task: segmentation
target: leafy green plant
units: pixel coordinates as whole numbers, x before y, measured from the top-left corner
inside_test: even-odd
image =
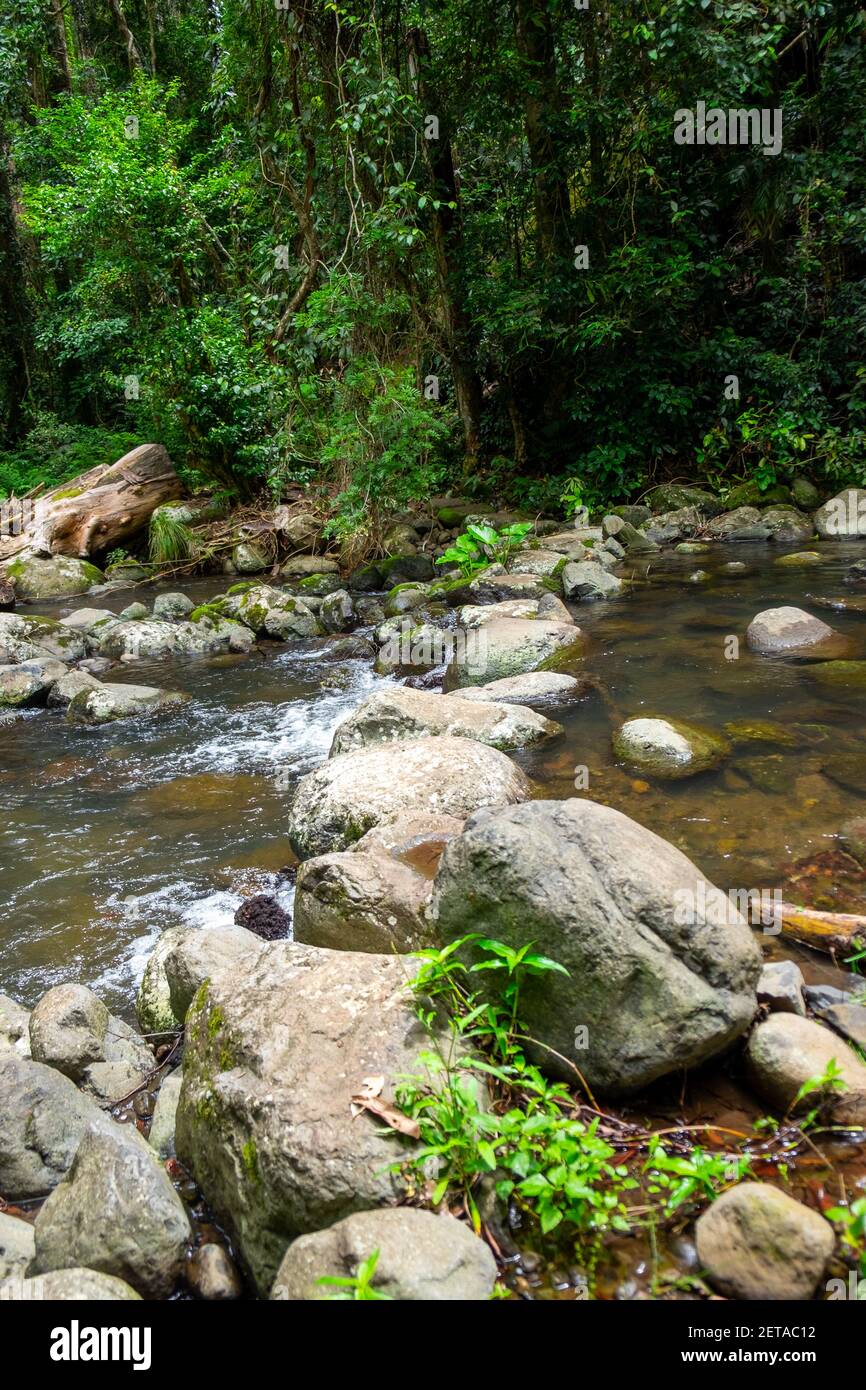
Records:
[[[651,1194],[665,1194],[664,1213],[669,1216],[684,1204],[694,1200],[713,1201],[722,1188],[740,1180],[750,1172],[749,1156],[714,1153],[696,1146],[686,1156],[669,1153],[660,1137],[654,1136],[650,1142],[649,1153],[644,1169],[650,1180],[648,1189]]]
[[[825,1217],[841,1227],[841,1238],[843,1246],[855,1257],[861,1276],[866,1279],[866,1197],[858,1197],[847,1206],[836,1206],[824,1212]]]
[[[482,557],[479,547],[468,533],[461,533],[436,561],[436,565],[456,564],[464,578],[469,579],[472,575],[485,566],[486,562]]]
[[[358,1267],[355,1275],[348,1277],[323,1276],[316,1280],[316,1285],[340,1288],[346,1291],[325,1296],[327,1301],[393,1301],[389,1295],[377,1291],[373,1286],[372,1282],[377,1266],[380,1253],[379,1249],[375,1249]]]
[[[438,1173],[431,1199],[437,1204],[453,1194],[462,1198],[477,1230],[480,1224],[476,1193],[481,1179],[492,1178],[498,1198],[512,1202],[537,1221],[543,1235],[565,1223],[579,1242],[597,1239],[604,1230],[630,1228],[623,1195],[638,1185],[599,1131],[598,1117],[586,1122],[566,1085],[548,1080],[525,1056],[521,1044],[519,1001],[521,984],[530,974],[566,973],[561,965],[533,950],[531,944],[518,948],[472,934],[441,949],[416,953],[421,965],[412,985],[418,999],[447,1007],[451,1042],[447,1055],[440,1049],[428,1051],[419,1059],[426,1071],[402,1079],[397,1092],[398,1105],[420,1125],[422,1147],[408,1165],[422,1184],[429,1164],[434,1162]],[[469,988],[469,977],[483,971],[504,972],[502,1004],[483,999]],[[439,1012],[420,1004],[418,1013],[434,1036]],[[458,957],[465,946],[482,957],[467,966]],[[484,1077],[495,1092],[492,1105],[482,1087]]]

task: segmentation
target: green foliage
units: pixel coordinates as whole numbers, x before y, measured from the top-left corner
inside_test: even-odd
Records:
[[[843,1247],[853,1255],[857,1263],[861,1277],[866,1279],[866,1197],[858,1197],[846,1206],[837,1206],[823,1212],[826,1218],[841,1227],[841,1236]]]
[[[178,564],[190,559],[194,552],[194,538],[188,527],[172,508],[162,507],[157,509],[151,514],[148,531],[148,552],[150,560],[158,565]]]
[[[420,1183],[431,1160],[439,1173],[432,1197],[434,1205],[459,1192],[477,1229],[480,1223],[475,1191],[480,1179],[493,1176],[498,1198],[514,1203],[537,1222],[543,1235],[564,1224],[580,1245],[592,1244],[604,1231],[630,1229],[623,1197],[638,1184],[616,1160],[615,1150],[598,1132],[598,1119],[585,1122],[565,1085],[551,1082],[524,1056],[519,1038],[519,1001],[521,982],[528,976],[553,972],[564,973],[564,967],[526,946],[516,951],[503,943],[470,935],[440,950],[430,949],[415,954],[421,965],[413,984],[422,1017],[433,1035],[439,1012],[426,1009],[426,1000],[446,1008],[452,1039],[447,1054],[431,1049],[418,1060],[426,1070],[402,1080],[397,1093],[398,1105],[420,1124],[422,1147],[409,1166]],[[482,971],[504,972],[503,1007],[485,1002],[467,987],[468,978]],[[460,960],[459,952],[470,945],[481,958],[467,966]],[[496,1090],[496,1104],[489,1105],[481,1083],[486,1077]]]
[[[532,523],[512,523],[499,531],[491,525],[470,523],[465,529],[437,560],[436,564],[456,564],[463,576],[467,578],[491,561],[506,564],[513,553],[520,548],[527,536],[533,529]]]
[[[376,1248],[358,1267],[355,1275],[350,1277],[323,1276],[316,1280],[316,1285],[340,1288],[346,1291],[325,1296],[327,1301],[392,1301],[389,1295],[377,1291],[372,1284],[378,1262],[380,1251]]]
[[[670,1216],[686,1203],[712,1201],[723,1187],[739,1181],[750,1174],[750,1162],[747,1156],[715,1153],[696,1147],[686,1156],[668,1153],[661,1139],[655,1136],[651,1141],[645,1171],[649,1176],[649,1194],[664,1194],[664,1215]]]
[[[65,423],[50,413],[42,412],[26,437],[16,448],[0,453],[0,496],[23,495],[41,482],[47,488],[52,488],[92,468],[110,464],[143,442],[141,437],[131,433]]]

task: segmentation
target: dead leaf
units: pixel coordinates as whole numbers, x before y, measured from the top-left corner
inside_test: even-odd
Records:
[[[420,1127],[417,1121],[413,1120],[388,1102],[376,1096],[371,1096],[361,1093],[351,1097],[352,1104],[375,1115],[396,1131],[411,1138],[416,1139],[420,1138]]]

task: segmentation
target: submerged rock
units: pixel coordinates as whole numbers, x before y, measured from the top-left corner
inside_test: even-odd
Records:
[[[67,1177],[57,1186],[38,1214],[35,1230],[36,1251],[31,1272],[35,1274],[78,1266],[122,1279],[147,1298],[168,1297],[181,1274],[185,1252],[192,1235],[187,1213],[155,1153],[132,1126],[112,1125],[85,1133]]]
[[[524,705],[568,703],[584,695],[589,687],[586,678],[580,679],[573,676],[551,672],[530,672],[518,676],[502,678],[477,687],[464,687],[448,694],[447,698],[452,699]]]
[[[511,760],[497,750],[464,738],[432,737],[378,745],[333,758],[297,782],[289,814],[288,834],[293,848],[301,859],[349,847],[373,826],[401,811],[441,812],[462,819],[482,805],[504,805],[526,799],[531,793],[531,784]]]
[[[812,1298],[836,1243],[831,1223],[778,1188],[765,1183],[743,1183],[724,1192],[701,1214],[695,1226],[698,1257],[713,1286],[727,1298],[764,1301],[803,1300]]]
[[[730,744],[723,736],[687,721],[650,717],[628,719],[613,736],[613,748],[616,758],[635,772],[668,780],[677,780],[717,768],[730,753]]]
[[[472,816],[461,835],[447,845],[436,877],[429,917],[434,934],[444,944],[474,931],[517,947],[530,941],[570,973],[546,973],[523,983],[520,1008],[530,1033],[541,1042],[537,1057],[545,1068],[573,1079],[572,1061],[593,1086],[613,1094],[632,1091],[661,1076],[694,1065],[723,1050],[747,1028],[755,1012],[760,952],[745,921],[679,850],[618,812],[587,800],[541,801]]]
[[[297,1236],[329,1226],[354,1212],[394,1202],[401,1186],[391,1166],[408,1152],[408,1141],[383,1135],[381,1122],[364,1112],[352,1119],[351,1102],[369,1077],[382,1077],[378,1093],[390,1100],[398,1077],[419,1071],[419,1054],[431,1045],[405,986],[405,962],[385,956],[321,950],[283,941],[266,946],[247,968],[215,973],[187,1015],[187,1041],[177,1127],[178,1158],[191,1170],[211,1209],[228,1230],[260,1293],[268,1293],[289,1242]]]
[[[225,1247],[209,1241],[194,1251],[187,1264],[186,1277],[190,1287],[198,1298],[208,1301],[224,1301],[239,1299],[243,1291],[238,1272]]]
[[[497,1279],[497,1264],[488,1246],[466,1225],[449,1216],[406,1207],[354,1214],[323,1231],[301,1237],[291,1244],[281,1263],[271,1294],[272,1300],[307,1301],[326,1299],[333,1290],[317,1282],[322,1276],[350,1279],[375,1248],[379,1253],[371,1285],[382,1297],[398,1301],[477,1301],[490,1299]]]
[[[189,702],[190,696],[182,692],[146,686],[105,683],[93,688],[81,689],[69,702],[66,718],[71,723],[87,725],[101,725],[128,718],[156,715]]]
[[[763,655],[783,654],[819,646],[837,635],[831,627],[802,609],[790,606],[761,611],[747,627],[746,638],[749,648]]]
[[[337,727],[331,749],[331,756],[390,741],[428,736],[451,736],[473,739],[498,749],[507,750],[533,744],[562,732],[561,726],[532,711],[516,705],[462,701],[457,694],[449,696],[402,687],[390,687],[373,693]]]

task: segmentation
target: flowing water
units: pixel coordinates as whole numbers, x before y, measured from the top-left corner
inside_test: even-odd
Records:
[[[112,673],[111,679],[172,686],[190,692],[192,701],[166,717],[93,730],[71,727],[52,710],[0,717],[0,871],[0,989],[30,1006],[52,984],[73,978],[93,987],[113,1010],[131,1018],[135,986],[158,934],[170,925],[229,923],[244,896],[265,890],[291,908],[293,857],[285,831],[288,787],[327,756],[335,726],[381,682],[366,660],[328,660],[325,642],[310,641],[185,663],[138,662]],[[841,849],[836,834],[847,820],[866,813],[866,738],[863,688],[821,685],[814,665],[754,657],[742,640],[749,621],[759,610],[789,602],[816,611],[848,640],[852,657],[866,655],[866,589],[845,588],[841,576],[864,547],[827,543],[820,566],[790,570],[772,564],[779,552],[765,547],[718,547],[710,556],[663,555],[637,570],[629,596],[573,610],[590,639],[586,663],[598,690],[574,705],[545,711],[562,722],[564,733],[543,746],[514,755],[548,798],[588,795],[622,810],[682,848],[723,890],[779,890],[785,899],[834,910],[866,912],[866,875]],[[721,730],[735,721],[771,720],[783,726],[787,740],[737,744],[723,769],[681,782],[647,782],[616,767],[609,744],[613,722],[636,714],[666,714]],[[691,1077],[664,1082],[619,1111],[631,1121],[654,1127],[713,1124],[715,1146],[728,1130],[748,1135],[761,1110],[731,1059]],[[596,1280],[599,1297],[642,1297],[695,1266],[688,1236],[668,1232],[658,1252],[643,1237],[609,1242]],[[862,1152],[852,1144],[836,1144],[831,1157],[799,1156],[791,1190],[814,1205],[864,1186]],[[508,1280],[523,1298],[579,1298],[582,1273],[548,1251],[539,1259],[522,1244]],[[795,955],[809,982],[842,983],[842,970],[830,960],[768,935],[762,944],[769,956]],[[117,611],[153,590],[114,592],[95,601]],[[85,598],[28,609],[57,617],[95,600]],[[853,602],[844,615],[812,606],[808,594]],[[198,603],[226,586],[211,579],[186,586]],[[710,576],[700,583],[689,579],[699,565]],[[745,568],[727,573],[731,559]]]
[[[30,1005],[52,984],[72,977],[94,987],[112,1008],[128,1015],[134,986],[158,933],[174,923],[204,925],[230,921],[244,895],[268,890],[290,907],[292,857],[285,831],[287,785],[326,757],[335,726],[381,681],[364,660],[329,661],[317,642],[267,646],[261,653],[177,663],[138,662],[110,678],[185,688],[193,701],[168,717],[93,730],[70,727],[58,713],[40,711],[0,723],[0,792],[5,812],[0,830],[3,894],[0,922],[0,989]],[[866,887],[852,862],[840,859],[835,835],[843,823],[866,809],[864,690],[824,687],[815,678],[816,666],[754,657],[742,640],[748,622],[762,607],[807,602],[806,593],[857,600],[858,590],[843,587],[841,577],[863,546],[833,543],[823,546],[821,566],[789,570],[772,564],[779,552],[766,547],[718,547],[710,557],[665,554],[643,568],[632,594],[610,603],[584,604],[574,611],[591,639],[586,664],[605,691],[552,714],[564,725],[564,735],[517,758],[549,798],[586,794],[617,807],[678,845],[723,889],[782,889],[786,898],[849,911],[866,910]],[[611,720],[640,713],[665,713],[721,729],[733,720],[775,720],[791,731],[791,746],[762,743],[738,746],[723,770],[675,783],[646,783],[615,766],[610,749]],[[866,615],[815,610],[851,641],[853,655],[866,656]],[[32,608],[56,617],[95,600],[85,598]],[[225,587],[219,580],[186,586],[197,602]],[[134,595],[125,590],[97,600],[119,611]],[[813,977],[824,978],[832,967],[806,953]],[[711,574],[702,584],[688,581],[698,564]],[[722,569],[732,558],[747,567],[734,575]],[[738,658],[731,661],[729,636],[741,638]]]

